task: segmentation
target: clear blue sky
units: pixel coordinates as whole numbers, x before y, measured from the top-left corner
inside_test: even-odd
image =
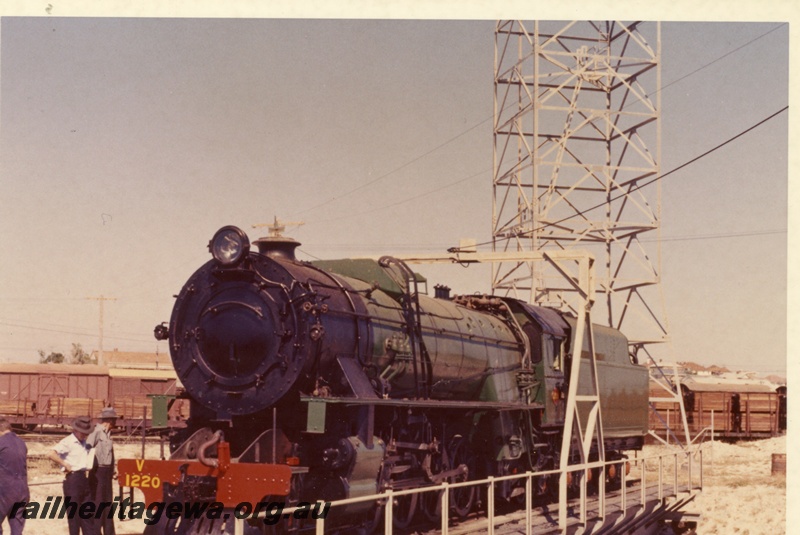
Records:
[[[306,254],[319,258],[445,250],[467,236],[486,242],[491,236],[493,21],[177,19],[6,17],[0,21],[0,247],[0,361],[35,361],[38,350],[67,352],[74,341],[91,350],[97,347],[98,303],[85,298],[102,295],[117,298],[105,305],[105,349],[169,352],[152,338],[152,326],[170,318],[172,299],[191,272],[208,259],[207,242],[216,229],[228,223],[243,227],[254,240],[260,233],[249,226],[279,218],[306,222],[293,232]],[[786,370],[788,112],[737,141],[663,181],[663,288],[676,359],[761,371]],[[789,104],[789,24],[779,18],[761,23],[663,23],[662,172],[674,168]],[[488,290],[488,274],[454,267],[431,276],[461,293]]]

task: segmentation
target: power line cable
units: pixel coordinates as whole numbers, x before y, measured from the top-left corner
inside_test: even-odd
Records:
[[[38,327],[4,321],[0,321],[0,325],[27,329],[39,331],[80,336],[94,337],[97,333],[58,329],[54,329],[43,327]],[[135,339],[117,336],[105,335],[106,338],[116,340],[136,342],[144,342],[148,340],[144,337],[140,339]]]
[[[430,195],[449,188],[485,174],[491,172],[492,168],[488,168],[471,175],[439,187],[393,203],[376,208],[356,213],[350,213],[340,217],[315,222],[318,223],[326,223],[339,221],[345,219],[366,215],[372,213],[381,211]]]
[[[607,200],[556,221],[547,223],[535,229],[528,230],[516,236],[525,236],[537,231],[543,230],[549,227],[558,225],[573,218],[584,215],[589,212],[599,208],[605,207],[609,204],[658,181],[688,166],[718,150],[728,144],[739,138],[784,112],[790,107],[788,105],[783,108],[721,143],[712,148],[663,174],[653,178],[642,184],[638,184],[631,188],[628,192],[620,194]],[[494,243],[494,240],[476,244],[479,246]]]
[[[641,242],[652,242],[659,241],[663,242],[682,241],[696,241],[716,239],[736,238],[768,235],[785,234],[787,233],[787,229],[777,229],[773,230],[753,231],[746,232],[700,235],[693,235],[670,237],[662,237],[659,239],[648,239],[638,240]]]
[[[659,92],[708,67],[729,56],[751,44],[788,24],[789,23],[783,23],[756,37],[719,57],[710,62],[705,64],[690,72],[663,86],[652,93],[645,96],[653,95]]]
[[[621,109],[624,109],[644,100],[661,92],[665,89],[683,80],[716,63],[775,31],[788,24],[789,23],[783,23],[737,47],[709,62],[704,64],[690,72],[666,84],[652,92],[646,94],[641,98],[638,99],[623,106]]]
[[[768,229],[764,230],[693,235],[663,236],[659,239],[655,238],[647,239],[640,239],[639,242],[646,243],[659,241],[664,242],[679,242],[751,237],[759,236],[772,235],[787,234],[787,229]],[[362,249],[367,248],[371,249],[390,248],[397,250],[398,246],[391,244],[365,244],[353,243],[333,244],[328,243],[319,246],[328,249]],[[404,248],[413,250],[413,252],[420,252],[424,250],[436,251],[448,245],[439,245],[430,245],[422,248],[411,245],[404,246]],[[297,249],[310,256],[314,256],[300,249]]]
[[[309,208],[297,213],[300,215],[324,206],[330,203],[348,196],[377,182],[421,160],[434,152],[456,140],[482,125],[490,119],[486,119],[476,124],[468,129],[444,142],[415,158],[389,172],[383,174],[370,181],[360,185],[339,195]]]
[[[301,215],[348,196],[375,183],[421,160],[434,152],[458,139],[487,122],[493,120],[495,116],[490,116],[457,135],[398,167],[350,190],[336,197],[330,199],[297,213]],[[786,25],[788,23],[783,23],[752,39],[717,58],[670,82],[653,92],[648,94],[644,98],[649,97],[693,75],[731,55]],[[340,218],[318,221],[314,223],[324,223],[371,213],[407,202],[452,186],[478,175],[473,175],[466,178],[419,195],[379,208],[356,214],[349,214]],[[629,103],[625,107],[630,106],[643,99]],[[509,107],[513,105],[508,103]]]
[[[4,318],[0,317],[0,324],[12,323],[17,326],[37,328],[40,327],[55,327],[74,330],[81,330],[85,328],[79,326],[45,322],[39,321],[35,322],[28,320]],[[138,332],[122,331],[111,328],[110,332],[122,335],[128,335],[135,336],[143,334],[142,332]],[[22,324],[34,324],[32,325],[20,325]]]

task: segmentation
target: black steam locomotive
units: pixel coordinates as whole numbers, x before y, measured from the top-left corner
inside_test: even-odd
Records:
[[[172,436],[169,461],[120,462],[120,483],[140,487],[151,500],[212,500],[232,509],[240,502],[280,498],[289,503],[329,501],[415,487],[556,468],[561,447],[570,366],[576,355],[586,358],[588,345],[574,342],[575,318],[513,299],[477,295],[450,297],[447,287],[438,287],[434,298],[419,292],[420,278],[402,261],[392,258],[305,262],[295,259],[296,241],[281,236],[256,239],[254,252],[244,231],[230,225],[219,230],[208,245],[213,258],[193,274],[178,295],[170,322],[156,327],[157,338],[168,339],[174,366],[192,406],[187,428]],[[607,458],[622,458],[622,451],[641,448],[648,425],[648,374],[629,354],[627,340],[619,331],[594,325],[594,337]],[[395,526],[405,527],[416,517],[435,519],[441,513],[435,492],[399,498],[392,507]],[[326,525],[370,527],[378,522],[381,502],[370,501],[334,509]],[[450,491],[450,515],[462,516],[481,506],[480,492],[472,486]],[[496,485],[497,499],[510,501],[524,494],[525,486],[507,483]],[[160,522],[157,532],[170,533],[190,528],[186,520]],[[543,478],[534,486],[538,495],[552,494],[558,480]],[[247,528],[259,532],[270,528],[262,522],[250,522]],[[223,518],[206,533],[230,527]]]

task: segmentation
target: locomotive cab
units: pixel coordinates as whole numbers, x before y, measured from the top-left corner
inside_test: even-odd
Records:
[[[569,325],[558,312],[552,309],[531,305],[518,300],[506,299],[508,305],[529,341],[530,346],[531,362],[534,372],[535,387],[533,393],[533,400],[545,407],[541,423],[545,425],[563,425],[566,391],[565,387],[564,360],[565,343],[569,334]]]

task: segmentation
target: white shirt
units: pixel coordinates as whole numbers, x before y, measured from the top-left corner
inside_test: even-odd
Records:
[[[79,441],[73,432],[72,433],[63,439],[53,448],[57,455],[70,466],[72,471],[84,471],[92,468],[94,457],[90,452],[90,446],[84,442]]]

